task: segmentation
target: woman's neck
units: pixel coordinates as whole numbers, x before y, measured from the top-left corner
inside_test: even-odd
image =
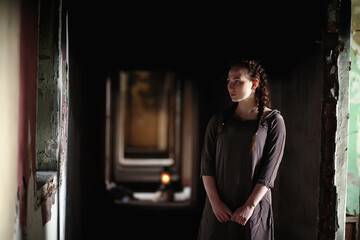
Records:
[[[245,120],[248,120],[257,119],[258,109],[255,101],[240,101],[242,102],[238,102],[238,104],[235,110],[235,114],[241,118]]]

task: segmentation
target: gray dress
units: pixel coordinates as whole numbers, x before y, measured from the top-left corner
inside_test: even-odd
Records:
[[[201,175],[214,176],[218,192],[221,199],[230,209],[233,212],[245,203],[250,194],[257,183],[265,184],[269,189],[265,195],[256,207],[251,217],[245,226],[230,221],[225,223],[220,223],[215,216],[208,198],[206,197],[203,213],[200,223],[198,235],[198,239],[204,240],[215,239],[224,240],[228,239],[257,240],[273,240],[274,236],[273,219],[271,197],[271,189],[273,186],[283,154],[285,142],[286,131],[284,121],[279,111],[275,109],[270,112],[264,119],[263,123],[259,130],[257,135],[255,148],[251,151],[251,145],[254,134],[257,128],[257,120],[243,120],[235,115],[229,114],[220,133],[218,129],[225,117],[223,112],[219,112],[213,115],[208,124],[205,134],[203,149],[201,159]]]

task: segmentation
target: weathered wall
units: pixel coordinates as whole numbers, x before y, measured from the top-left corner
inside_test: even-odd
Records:
[[[39,19],[39,53],[37,96],[37,132],[36,145],[37,157],[36,166],[38,171],[58,171],[59,147],[60,146],[59,139],[59,129],[60,121],[59,114],[60,110],[59,93],[62,89],[58,89],[59,65],[58,37],[59,31],[59,5],[58,1],[41,1],[39,9],[40,10]]]
[[[347,177],[348,126],[349,110],[349,78],[350,58],[349,54],[350,42],[350,34],[351,0],[339,1],[335,0],[327,2],[326,24],[323,28],[322,47],[323,75],[322,122],[321,136],[322,140],[321,151],[320,185],[319,198],[319,230],[318,239],[337,239],[341,240],[345,238],[345,212]]]
[[[2,67],[0,71],[1,110],[4,114],[0,115],[1,127],[1,146],[0,153],[1,159],[0,163],[1,179],[0,192],[1,196],[0,205],[2,210],[0,218],[0,239],[34,239],[38,240],[47,239],[56,239],[65,233],[59,233],[58,220],[63,218],[64,208],[59,216],[59,202],[64,202],[65,190],[58,194],[57,189],[63,175],[54,176],[40,189],[37,183],[36,160],[36,127],[38,64],[38,22],[39,0],[30,1],[0,1],[0,36],[1,40],[0,51],[0,61]],[[67,78],[61,78],[63,74],[57,74],[62,84],[54,84],[60,88],[60,102],[59,106],[63,106],[61,118],[61,134],[60,159],[64,163],[66,159],[67,121]],[[64,70],[66,77],[66,64]],[[60,63],[64,64],[61,58]]]

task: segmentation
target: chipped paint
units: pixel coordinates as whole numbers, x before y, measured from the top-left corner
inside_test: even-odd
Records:
[[[48,222],[50,221],[51,217],[51,208],[52,206],[55,202],[55,195],[53,194],[44,201],[43,201],[41,205],[42,219],[42,224],[44,225]]]
[[[349,55],[350,43],[350,13],[351,7],[348,1],[336,1],[329,2],[327,16],[327,30],[323,36],[323,54],[324,58],[323,71],[324,76],[323,87],[323,108],[322,131],[321,161],[319,203],[319,226],[318,239],[332,239],[341,240],[345,239],[345,213],[347,173],[348,130],[349,102],[349,79],[350,59]],[[332,105],[335,111],[328,111],[327,106]]]
[[[338,97],[336,107],[336,132],[335,145],[336,143],[335,152],[335,175],[334,179],[335,193],[335,199],[334,203],[335,209],[335,218],[334,227],[336,240],[341,240],[345,239],[346,213],[346,200],[348,157],[348,153],[349,115],[349,80],[350,58],[350,49],[351,1],[339,1],[339,13],[340,17],[339,21],[341,21],[339,32],[339,43],[336,47],[336,49],[339,53],[337,62],[338,68],[337,78],[335,80],[336,85],[338,88]]]
[[[55,198],[57,191],[57,175],[55,174],[49,179],[48,179],[44,186],[37,191],[37,200],[35,208],[37,209],[37,208],[41,207],[42,223],[44,225],[51,220],[52,212],[52,207],[55,203]]]
[[[23,233],[22,239],[34,239],[38,240],[53,239],[57,239],[58,208],[56,186],[56,174],[43,187],[40,191],[29,190],[27,198],[27,227],[22,229]],[[29,185],[36,185],[35,176],[31,175],[29,181]]]
[[[68,92],[69,86],[68,61],[68,38],[68,21],[67,14],[63,20],[62,9],[62,1],[60,1],[59,12],[60,23],[59,32],[59,44],[60,60],[59,58],[61,69],[60,73],[61,91],[61,130],[60,134],[61,138],[61,142],[59,172],[59,214],[61,217],[58,224],[59,226],[59,240],[65,240],[66,225],[67,193],[67,169],[68,133],[69,101],[69,96]]]
[[[55,175],[46,181],[46,182],[37,192],[37,202],[36,207],[38,207],[43,203],[41,202],[47,201],[47,199],[55,194],[57,190],[57,180],[56,173]]]
[[[56,25],[58,25],[57,11],[56,10],[57,1],[46,1],[41,3],[41,9],[44,9],[40,13],[39,43],[42,47],[39,49],[38,78],[39,85],[38,83],[37,124],[37,170],[44,171],[56,171],[58,167],[60,140],[59,130],[60,126],[60,108],[59,95],[61,91],[58,87],[59,82],[58,77],[59,73],[58,52],[53,50],[57,48],[58,40],[58,34]]]

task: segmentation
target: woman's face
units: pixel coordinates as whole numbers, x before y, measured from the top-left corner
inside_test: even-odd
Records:
[[[254,93],[253,95],[251,94],[256,87],[256,83],[250,79],[249,74],[248,76],[248,71],[246,68],[238,67],[234,67],[230,69],[228,73],[227,86],[230,96],[233,102],[238,102],[254,97]]]

